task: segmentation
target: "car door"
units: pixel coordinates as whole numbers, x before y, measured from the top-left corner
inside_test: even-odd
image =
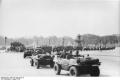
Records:
[[[65,58],[67,57],[65,55],[61,60],[61,64],[63,69],[67,70],[69,66],[69,60]]]

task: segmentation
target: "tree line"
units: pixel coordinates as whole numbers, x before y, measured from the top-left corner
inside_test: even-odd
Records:
[[[75,40],[77,39],[77,34],[75,39],[74,39],[70,37],[58,37],[54,36],[46,38],[42,37],[38,37],[28,38],[30,39],[26,38],[22,38],[14,39],[7,37],[6,44],[6,45],[10,45],[11,43],[16,41],[21,43],[25,45],[26,46],[30,46],[34,44],[36,44],[38,46],[48,45],[51,46],[63,46],[61,45],[68,46],[72,46],[70,45],[75,46],[77,45]],[[84,35],[80,35],[80,41],[82,46],[85,47],[96,47],[103,46],[107,47],[114,46],[120,46],[120,34],[118,35],[113,35],[99,36],[90,34],[86,34]],[[0,46],[4,46],[5,45],[5,41],[4,37],[0,36]]]

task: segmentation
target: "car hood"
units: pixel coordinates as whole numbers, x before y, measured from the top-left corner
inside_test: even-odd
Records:
[[[74,59],[72,59],[70,60],[70,64],[77,64],[90,65],[99,64],[99,59],[97,59],[89,57],[84,58],[82,57],[78,57]]]

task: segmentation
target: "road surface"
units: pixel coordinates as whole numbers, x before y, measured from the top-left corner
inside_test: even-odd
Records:
[[[4,52],[0,52],[0,76],[17,76],[24,77],[22,76],[28,77],[33,76],[31,77],[40,76],[60,76],[58,77],[63,76],[69,76],[68,74],[70,73],[66,71],[62,71],[61,74],[62,75],[55,75],[54,71],[52,70],[54,69],[49,68],[49,66],[43,68],[37,69],[35,67],[31,67],[29,61],[29,59],[24,59],[23,57],[23,53],[16,53],[10,52],[12,53],[8,52],[10,53]],[[92,53],[89,55],[97,58],[99,58],[102,63],[100,67],[100,71],[101,71],[100,77],[113,77],[120,76],[120,56],[118,55],[110,55],[113,54],[119,54],[119,50],[117,51],[92,51],[82,52],[85,53]],[[90,77],[90,75],[81,75],[81,77]],[[109,52],[109,56],[108,54]]]

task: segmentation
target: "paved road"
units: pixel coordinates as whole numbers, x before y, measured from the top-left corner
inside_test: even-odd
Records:
[[[54,73],[53,69],[52,69],[48,67],[50,66],[46,67],[39,69],[34,68],[36,67],[31,67],[29,61],[29,59],[23,59],[23,54],[21,53],[2,53],[4,52],[0,53],[0,76],[29,76],[27,77],[32,76],[56,76]],[[109,56],[92,55],[90,56],[98,57],[102,63],[102,65],[100,67],[101,72],[100,77],[118,76],[120,76],[120,68],[119,70],[120,64],[120,57],[114,56],[115,57]],[[62,71],[60,76],[68,76],[68,72],[64,71]],[[91,75],[80,75],[83,77],[88,77]]]

